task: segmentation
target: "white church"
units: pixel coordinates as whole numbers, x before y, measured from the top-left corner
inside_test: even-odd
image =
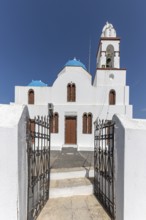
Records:
[[[92,76],[87,70],[84,64],[77,59],[69,60],[58,74],[57,78],[51,87],[41,81],[33,81],[27,86],[15,86],[15,104],[24,104],[28,106],[30,117],[33,118],[38,115],[42,116],[48,114],[48,103],[52,103],[54,106],[53,118],[51,126],[51,150],[60,150],[64,147],[75,147],[80,151],[92,151],[94,147],[94,122],[97,118],[111,120],[113,115],[116,113],[124,114],[132,118],[132,105],[129,104],[129,86],[126,85],[126,69],[120,68],[120,39],[117,35],[113,25],[107,22],[103,28],[98,47],[97,54],[97,59],[95,76],[92,84]]]

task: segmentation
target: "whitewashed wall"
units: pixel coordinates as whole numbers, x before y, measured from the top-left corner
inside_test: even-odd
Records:
[[[146,220],[146,120],[135,119],[131,119],[126,116],[122,115],[114,115],[113,119],[116,123],[115,128],[115,172],[116,170],[115,177],[115,191],[116,213],[116,220]]]
[[[109,86],[114,86],[112,85],[117,86],[117,85],[120,86],[125,86],[126,84],[126,70],[120,69],[116,69],[116,70],[114,69],[110,70],[104,69],[100,70],[102,69],[98,69],[97,68],[95,77],[94,82],[94,86],[102,86],[100,85],[104,86],[108,85]]]
[[[132,118],[132,107],[129,103],[129,87],[125,85],[126,81],[126,70],[104,70],[106,71],[97,70],[95,78],[94,85],[92,85],[92,78],[90,74],[85,70],[81,67],[73,67],[69,66],[63,68],[52,86],[53,87],[15,87],[15,104],[27,104],[28,100],[28,90],[31,88],[35,91],[35,105],[28,105],[30,116],[32,118],[37,115],[48,115],[48,103],[53,103],[54,107],[54,112],[58,112],[59,116],[59,133],[51,135],[51,148],[55,150],[60,149],[64,146],[65,140],[65,116],[68,114],[77,116],[77,144],[78,150],[93,150],[94,146],[94,131],[90,134],[82,134],[83,126],[82,119],[83,113],[87,113],[91,112],[93,115],[93,123],[98,116],[101,119],[106,119],[111,120],[113,115],[116,113],[122,114],[126,114]],[[76,102],[67,102],[67,84],[72,82],[76,84]],[[116,92],[116,105],[109,105],[109,91],[114,88]],[[112,73],[113,78],[110,77]]]
[[[0,219],[9,220],[27,220],[27,164],[26,155],[27,157],[26,150],[26,117],[28,117],[28,112],[27,107],[21,106],[0,105],[0,149],[1,153],[0,154]]]
[[[35,101],[35,105],[44,105],[44,102],[46,105],[46,102],[51,102],[51,88],[49,87],[37,87],[21,86],[15,86],[15,103],[18,104],[26,104],[27,106],[28,102],[28,93],[29,89],[33,89],[34,90],[35,98],[34,103]]]

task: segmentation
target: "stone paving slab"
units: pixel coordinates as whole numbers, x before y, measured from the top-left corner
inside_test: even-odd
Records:
[[[77,151],[77,149],[72,147],[68,147],[70,148],[65,148],[61,150],[63,151],[51,151],[50,155],[51,163],[51,168],[55,169],[66,168],[83,167],[89,167],[93,166],[94,162],[94,152],[88,151]]]
[[[89,195],[91,196],[76,196],[65,198],[50,199],[46,204],[42,211],[38,217],[37,220],[110,220],[109,216],[106,213],[97,200],[94,195]]]
[[[84,171],[88,169],[90,172],[90,170],[94,170],[94,167],[90,166],[88,167],[84,168],[86,167],[79,167],[67,168],[63,168],[53,169],[52,167],[51,172],[54,173],[58,173],[69,172]]]
[[[90,179],[86,178],[73,178],[75,179],[71,179],[57,180],[51,180],[50,185],[51,188],[56,188],[56,187],[60,188],[69,187],[79,186],[86,185],[91,185],[92,182],[93,184],[93,180],[91,177]]]

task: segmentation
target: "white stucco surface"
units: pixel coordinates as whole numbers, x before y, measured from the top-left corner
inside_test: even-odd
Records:
[[[1,150],[0,159],[0,213],[0,219],[11,220],[26,220],[27,212],[27,174],[26,151],[26,118],[28,115],[27,107],[21,106],[0,105],[0,137],[1,141],[0,146]]]
[[[122,115],[114,115],[113,119],[116,123],[115,128],[115,191],[116,213],[116,220],[133,220],[142,219],[142,220],[146,219],[146,207],[145,209],[146,201],[146,171],[145,173],[146,161],[146,120],[131,119],[126,116]]]

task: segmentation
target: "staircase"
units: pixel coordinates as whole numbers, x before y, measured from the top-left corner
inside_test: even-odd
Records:
[[[93,179],[94,173],[93,168],[89,168],[77,167],[76,168],[72,168],[52,169],[50,179],[51,179],[50,184],[50,198],[68,197],[72,196],[85,195],[89,195],[93,194]]]
[[[52,167],[50,177],[50,198],[69,197],[69,196],[82,195],[89,195],[93,194],[93,179],[94,173],[92,165],[93,163],[93,152],[78,152],[76,148],[70,147],[65,147],[67,148],[63,148],[61,152],[57,153],[58,152],[52,152],[52,157],[54,158],[52,161]]]

